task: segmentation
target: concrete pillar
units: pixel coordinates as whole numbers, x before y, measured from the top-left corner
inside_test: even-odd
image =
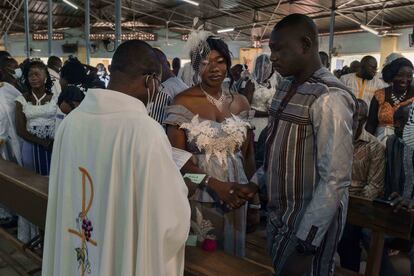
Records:
[[[398,37],[383,37],[381,38],[380,53],[380,61],[379,68],[382,68],[383,65],[387,56],[392,53],[397,51],[397,45]]]
[[[78,48],[77,57],[80,62],[86,64],[87,62],[87,50],[85,46],[81,45],[79,45]]]
[[[90,2],[91,1],[87,0],[85,2],[85,38],[86,56],[86,61],[85,63],[89,65],[90,63],[90,36],[89,38],[90,32]]]

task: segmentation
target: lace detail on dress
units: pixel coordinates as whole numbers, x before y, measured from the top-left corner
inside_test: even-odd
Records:
[[[246,138],[247,133],[247,129],[251,127],[250,123],[234,115],[219,124],[219,123],[207,120],[200,122],[199,116],[195,115],[190,122],[181,124],[180,128],[188,131],[188,142],[194,142],[199,150],[205,152],[207,163],[212,155],[216,157],[221,165],[227,166],[227,158],[229,155],[233,156],[241,147]],[[220,125],[220,127],[213,127],[211,123],[216,123]]]
[[[54,137],[55,125],[55,118],[57,110],[57,105],[56,101],[52,97],[51,101],[43,105],[37,106],[33,105],[31,102],[27,102],[23,96],[19,96],[16,101],[22,104],[23,109],[23,113],[25,114],[27,122],[26,129],[32,134],[42,139],[50,138]]]
[[[41,139],[51,138],[54,137],[55,128],[54,125],[45,125],[43,126],[27,126],[27,131]],[[51,123],[47,120],[45,120],[45,124],[49,124]]]

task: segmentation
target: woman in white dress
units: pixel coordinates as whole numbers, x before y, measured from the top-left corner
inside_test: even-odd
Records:
[[[16,122],[17,134],[23,139],[22,148],[22,161],[25,168],[36,171],[39,174],[47,176],[49,175],[51,157],[55,125],[55,119],[57,108],[56,101],[51,90],[53,84],[46,66],[40,61],[31,61],[24,69],[23,74],[26,86],[29,92],[22,95],[16,98]],[[38,234],[37,228],[32,225],[22,217],[19,217],[18,228],[18,238],[24,242],[28,242]]]
[[[197,219],[197,213],[201,213],[204,219],[211,222],[213,228],[212,233],[217,241],[219,247],[229,254],[244,257],[245,253],[245,247],[247,206],[246,201],[252,198],[258,188],[248,181],[254,172],[253,147],[251,131],[249,120],[252,114],[248,103],[244,96],[238,95],[232,95],[229,91],[223,90],[222,84],[231,67],[231,57],[227,44],[216,36],[207,36],[195,41],[196,54],[192,59],[197,73],[201,80],[199,84],[181,93],[174,98],[174,104],[166,109],[167,117],[164,123],[168,126],[167,133],[173,147],[179,148],[192,153],[193,157],[182,169],[182,173],[193,173],[206,175],[202,183],[190,200],[193,221]]]

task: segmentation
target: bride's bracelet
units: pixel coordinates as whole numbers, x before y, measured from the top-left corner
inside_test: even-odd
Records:
[[[208,187],[208,184],[212,177],[208,175],[207,174],[203,182],[203,183],[205,187]]]

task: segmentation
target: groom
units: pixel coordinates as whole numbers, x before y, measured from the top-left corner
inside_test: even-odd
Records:
[[[276,275],[302,275],[307,272],[316,275],[332,275],[334,267],[333,257],[345,222],[348,199],[348,187],[351,183],[353,151],[353,135],[355,100],[349,91],[322,65],[318,52],[318,32],[315,23],[307,16],[300,14],[291,14],[283,19],[274,27],[269,44],[271,51],[271,60],[276,70],[284,77],[289,77],[280,84],[271,105],[264,167],[267,175],[267,187],[269,198],[268,240]]]

